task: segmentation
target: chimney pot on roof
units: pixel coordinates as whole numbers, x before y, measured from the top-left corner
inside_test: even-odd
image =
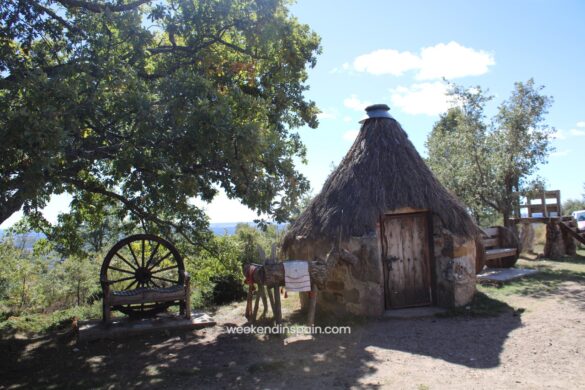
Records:
[[[366,109],[365,109],[368,114],[373,111],[389,111],[390,109],[388,105],[384,104],[376,104],[368,106]]]
[[[364,123],[366,119],[373,118],[387,118],[391,119],[392,117],[389,112],[390,109],[388,105],[384,104],[375,104],[373,105],[367,106],[365,110],[367,114],[367,118],[364,119],[360,121],[360,123]]]

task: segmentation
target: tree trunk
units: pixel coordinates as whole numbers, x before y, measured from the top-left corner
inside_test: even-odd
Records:
[[[558,225],[555,221],[551,221],[546,224],[546,241],[544,249],[544,257],[552,259],[559,259],[566,255],[566,246],[563,235]]]
[[[80,295],[80,286],[81,282],[79,279],[77,282],[77,289],[76,293],[77,297],[77,306],[80,306],[80,300],[81,302]]]
[[[19,307],[21,310],[24,305],[26,297],[26,275],[24,275],[22,279],[22,284],[21,297]]]
[[[0,208],[0,224],[9,218],[15,213],[20,210],[24,202],[24,198],[13,196],[8,199]]]
[[[514,224],[515,225],[510,219],[511,213],[511,209],[507,207],[503,210],[502,209],[503,219],[503,225],[508,228],[514,228]]]

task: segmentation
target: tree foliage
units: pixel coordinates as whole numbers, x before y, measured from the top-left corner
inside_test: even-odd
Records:
[[[581,200],[575,199],[568,199],[562,203],[562,211],[563,215],[570,215],[575,211],[581,210],[585,210],[585,195],[584,193]]]
[[[307,179],[294,168],[294,158],[304,159],[305,150],[294,128],[304,125],[316,127],[316,106],[305,99],[307,67],[313,67],[320,49],[317,35],[288,14],[285,0],[133,0],[112,2],[83,0],[5,0],[0,6],[0,168],[0,223],[21,208],[41,225],[45,222],[37,211],[45,205],[52,194],[71,193],[76,202],[100,202],[112,209],[117,208],[118,219],[183,234],[191,242],[200,241],[207,224],[205,214],[190,201],[195,197],[209,202],[220,189],[250,207],[284,221],[301,195],[309,188]],[[105,207],[74,209],[72,219],[90,220],[104,211]]]
[[[456,104],[447,113],[443,114],[435,125],[426,142],[429,154],[428,163],[439,180],[465,203],[479,222],[493,221],[495,212],[506,224],[518,199],[516,193],[523,193],[543,184],[535,176],[539,164],[545,163],[547,157],[551,150],[550,139],[553,130],[544,121],[553,98],[542,94],[543,87],[535,85],[531,78],[526,82],[515,83],[511,96],[500,104],[496,114],[488,123],[484,112],[486,104],[494,98],[480,87],[466,88],[456,85],[451,85],[450,94]]]

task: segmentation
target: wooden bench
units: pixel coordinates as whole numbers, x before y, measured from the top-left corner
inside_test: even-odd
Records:
[[[100,278],[103,294],[103,321],[107,324],[111,319],[111,310],[117,310],[131,317],[151,317],[164,311],[172,305],[179,305],[181,315],[190,320],[191,315],[190,304],[190,276],[185,272],[183,261],[176,248],[169,242],[157,236],[146,234],[140,234],[128,237],[115,244],[105,257],[101,270]]]
[[[482,243],[484,251],[483,256],[483,260],[488,267],[495,268],[508,268],[513,267],[516,263],[520,254],[519,241],[515,234],[511,229],[501,226],[500,226],[481,229],[484,233],[482,239]]]

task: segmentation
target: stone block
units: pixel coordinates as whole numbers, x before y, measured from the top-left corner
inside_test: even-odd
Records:
[[[343,291],[344,287],[344,283],[340,281],[336,281],[332,280],[326,283],[326,286],[327,290],[336,291]]]
[[[344,291],[343,295],[346,302],[353,303],[359,303],[360,299],[360,293],[358,289],[356,288],[352,288],[354,289]]]
[[[443,244],[441,252],[441,256],[442,255],[446,257],[453,257],[453,240],[452,236],[445,234],[443,236]]]

